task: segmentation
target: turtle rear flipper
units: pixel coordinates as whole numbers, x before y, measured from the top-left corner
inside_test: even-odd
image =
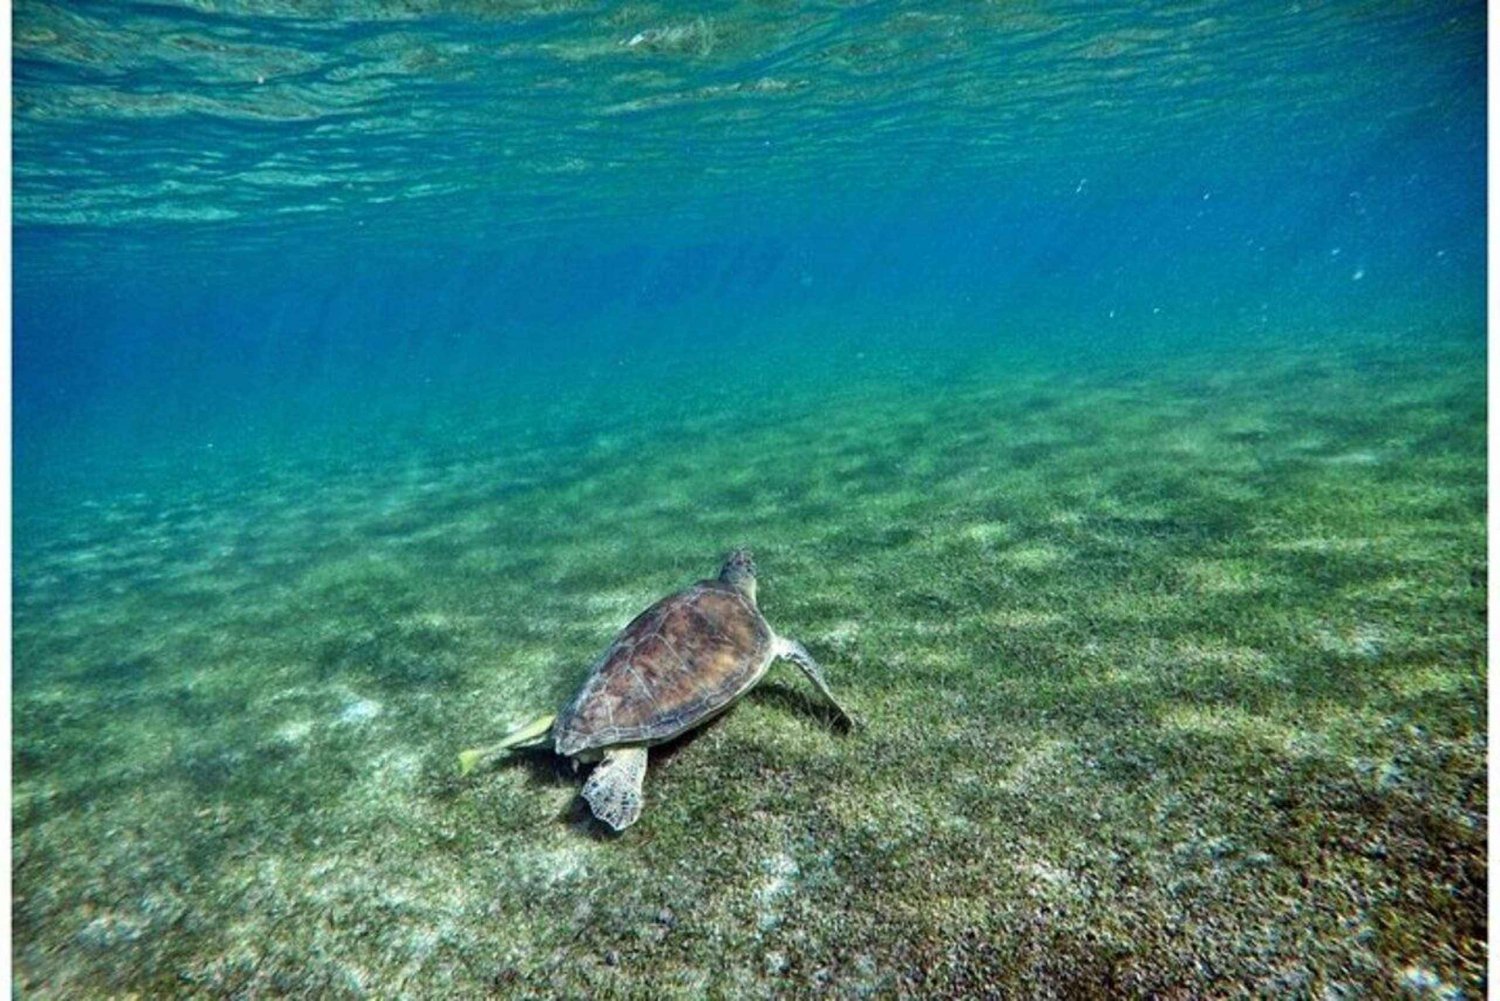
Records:
[[[649,754],[644,746],[635,745],[615,748],[607,751],[586,782],[582,794],[589,803],[593,813],[617,832],[634,823],[640,815],[643,804],[643,783]]]
[[[486,747],[472,749],[461,752],[458,756],[461,775],[466,775],[481,763],[510,749],[543,743],[550,733],[556,715],[550,714],[537,718],[525,725],[513,731],[497,744]]]

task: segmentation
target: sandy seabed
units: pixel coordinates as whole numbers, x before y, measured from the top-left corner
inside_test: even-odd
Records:
[[[13,968],[21,996],[591,997],[1269,995],[1482,997],[1486,963],[1485,420],[1483,341],[1405,334],[1313,345],[1288,341],[1065,365],[1036,357],[969,366],[961,375],[887,374],[725,409],[640,403],[548,440],[469,424],[458,446],[320,463],[263,456],[254,475],[231,481],[159,476],[133,490],[70,493],[16,509]],[[775,628],[808,644],[866,728],[842,735],[794,669],[781,668],[724,718],[653,756],[642,821],[616,838],[588,818],[568,764],[534,753],[460,779],[453,755],[563,702],[615,630],[652,599],[714,571],[724,549],[755,546],[763,608]]]

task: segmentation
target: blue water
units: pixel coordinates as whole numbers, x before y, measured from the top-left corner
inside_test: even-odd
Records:
[[[13,961],[24,997],[826,996],[1483,995],[1485,988],[1485,16],[1481,3],[706,0],[696,5],[539,0],[17,0],[14,6]],[[768,619],[805,643],[869,729],[835,735],[787,679],[651,764],[640,825],[610,841],[576,809],[578,777],[544,755],[458,779],[453,755],[562,705],[613,632],[651,600],[708,573],[737,544],[756,547]]]
[[[1436,322],[1479,330],[1483,285],[1483,6],[1476,4],[1088,4],[1019,9],[952,4],[707,4],[686,12],[573,4],[284,4],[271,1],[221,4],[18,3],[15,16],[15,424],[18,486],[51,461],[139,452],[279,422],[378,422],[469,398],[610,378],[612,368],[655,358],[702,361],[703,379],[732,380],[764,359],[791,377],[804,363],[837,380],[842,355],[1051,344],[1054,351],[1121,350],[1156,336],[1232,341],[1246,332]],[[699,388],[688,366],[677,389]]]

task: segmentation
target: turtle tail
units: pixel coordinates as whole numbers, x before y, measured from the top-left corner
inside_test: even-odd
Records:
[[[498,743],[490,746],[466,750],[458,754],[460,774],[467,775],[480,764],[508,750],[520,747],[537,745],[543,743],[549,735],[555,718],[555,714],[549,714],[537,718],[510,733]]]

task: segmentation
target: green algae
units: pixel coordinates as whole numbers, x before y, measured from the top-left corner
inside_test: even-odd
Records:
[[[1115,359],[978,358],[959,378],[912,368],[873,372],[827,395],[792,381],[586,408],[591,418],[465,417],[461,443],[392,456],[343,452],[320,463],[266,457],[242,480],[166,484],[17,516],[13,962],[24,995],[605,996],[1267,994],[1388,994],[1430,979],[1479,997],[1485,988],[1485,590],[1483,373],[1477,346],[1459,339],[1367,336],[1143,354],[1128,369]],[[768,620],[812,649],[866,728],[843,735],[789,667],[708,727],[653,754],[642,821],[618,838],[589,820],[568,764],[532,751],[460,778],[452,755],[563,704],[614,630],[656,596],[713,571],[723,550],[754,544]]]

